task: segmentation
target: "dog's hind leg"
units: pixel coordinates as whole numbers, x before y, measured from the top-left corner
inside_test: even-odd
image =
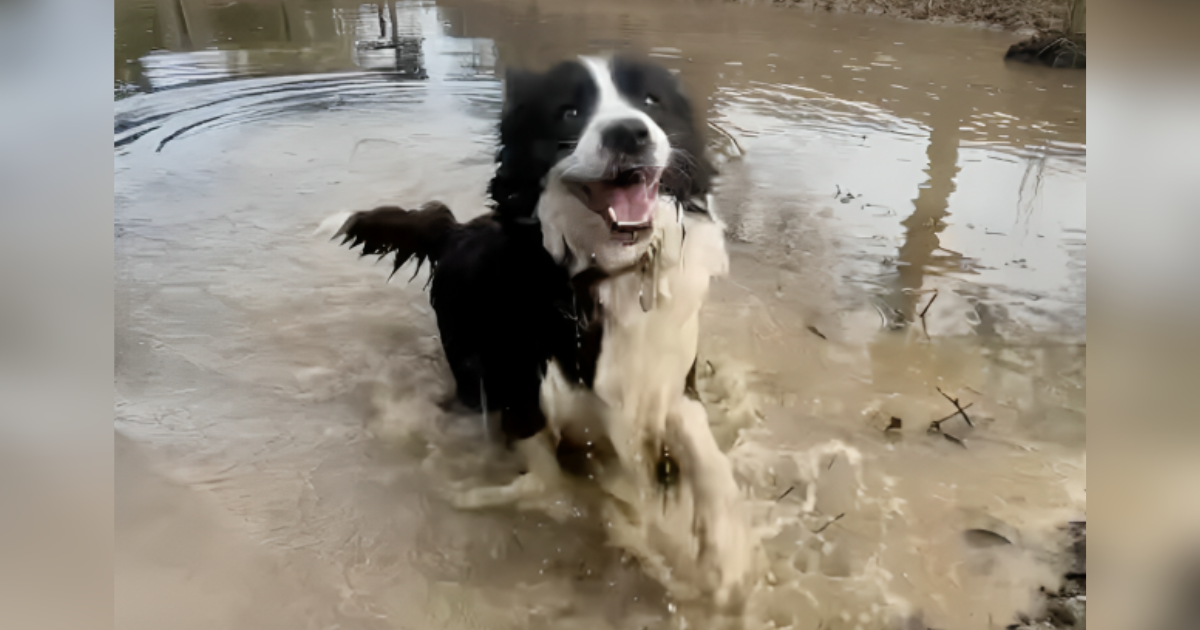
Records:
[[[514,446],[522,457],[527,471],[508,484],[497,486],[471,487],[467,488],[457,487],[451,489],[448,499],[458,509],[484,509],[537,503],[546,498],[557,488],[561,487],[563,477],[558,465],[552,436],[544,430],[529,439],[517,441]]]
[[[546,491],[546,484],[534,474],[526,473],[519,476],[511,483],[501,486],[479,487],[463,489],[455,489],[451,491],[450,501],[457,509],[472,510],[494,508],[520,504],[524,500],[542,494]]]

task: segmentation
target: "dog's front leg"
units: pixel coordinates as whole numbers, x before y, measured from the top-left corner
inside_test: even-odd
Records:
[[[687,453],[690,465],[685,469],[694,500],[693,529],[700,544],[697,562],[717,606],[740,605],[754,583],[762,552],[746,514],[746,505],[727,456],[720,450],[710,430],[706,411],[700,402],[681,397],[673,409],[669,423],[673,425]]]

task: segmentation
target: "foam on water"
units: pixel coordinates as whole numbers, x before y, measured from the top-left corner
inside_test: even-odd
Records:
[[[872,538],[886,535],[885,516],[902,516],[904,502],[894,497],[872,497],[865,483],[861,453],[839,440],[826,441],[799,452],[781,452],[768,447],[769,435],[743,416],[757,416],[753,393],[733,384],[747,382],[732,360],[726,365],[717,356],[709,360],[716,369],[697,383],[710,407],[733,409],[741,412],[712,415],[716,432],[740,425],[738,441],[727,454],[717,452],[709,455],[728,459],[745,493],[745,508],[753,529],[742,534],[763,540],[763,547],[754,544],[741,547],[745,553],[771,559],[751,589],[744,610],[732,617],[717,616],[707,602],[697,599],[696,585],[704,581],[697,568],[656,562],[664,545],[650,536],[667,536],[683,541],[692,539],[691,521],[652,519],[650,514],[628,513],[629,509],[653,510],[653,502],[623,501],[623,511],[604,501],[601,493],[578,484],[558,486],[553,493],[529,493],[517,508],[539,512],[570,527],[603,530],[609,543],[643,560],[643,570],[668,587],[673,615],[653,627],[687,627],[702,620],[749,628],[784,628],[824,614],[835,596],[847,610],[871,612],[854,614],[852,627],[883,628],[897,619],[907,619],[913,608],[904,598],[888,590],[893,577],[877,557],[884,547],[854,550],[827,529],[836,514],[826,513],[832,506],[881,519]],[[447,500],[467,489],[496,487],[506,457],[497,448],[487,447],[477,416],[442,413],[427,387],[380,383],[373,397],[376,411],[371,428],[380,439],[419,455],[421,467],[432,485],[443,489]],[[795,501],[784,501],[764,493],[776,477],[795,478],[796,489],[787,495]],[[761,561],[759,557],[725,558],[728,563]],[[821,582],[831,577],[841,584],[836,590]],[[435,381],[418,377],[404,381],[429,385]],[[689,431],[708,432],[708,426],[685,425]],[[830,458],[838,458],[839,472],[831,472]],[[638,524],[653,520],[657,526],[652,531]],[[410,366],[403,371],[411,376],[421,372]],[[825,627],[838,628],[840,622],[832,619]],[[518,477],[508,468],[509,479]]]

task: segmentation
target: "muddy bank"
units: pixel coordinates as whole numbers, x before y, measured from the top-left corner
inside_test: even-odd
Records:
[[[1072,14],[1071,4],[1062,0],[1015,0],[1011,2],[964,0],[776,0],[776,4],[786,4],[814,11],[867,14],[935,23],[962,24],[1010,30],[1027,38],[1009,47],[1004,56],[1006,60],[1058,68],[1073,68],[1082,69],[1086,67],[1086,37],[1083,33],[1082,1],[1076,4],[1079,15]]]
[[[1058,0],[1013,0],[1009,2],[968,0],[784,0],[778,4],[788,4],[809,10],[868,14],[940,23],[978,24],[982,26],[997,27],[1032,34],[1064,29],[1066,20],[1067,4]]]

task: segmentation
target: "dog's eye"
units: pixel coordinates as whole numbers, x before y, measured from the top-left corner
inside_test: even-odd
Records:
[[[658,105],[660,101],[657,97],[652,94],[647,94],[644,101],[647,106],[653,106]]]
[[[672,488],[678,483],[679,477],[679,466],[675,459],[664,450],[657,463],[655,469],[656,478],[659,485],[664,489],[668,489]]]
[[[578,111],[575,107],[567,106],[560,111],[560,118],[565,120],[570,119],[575,119],[578,115]]]

